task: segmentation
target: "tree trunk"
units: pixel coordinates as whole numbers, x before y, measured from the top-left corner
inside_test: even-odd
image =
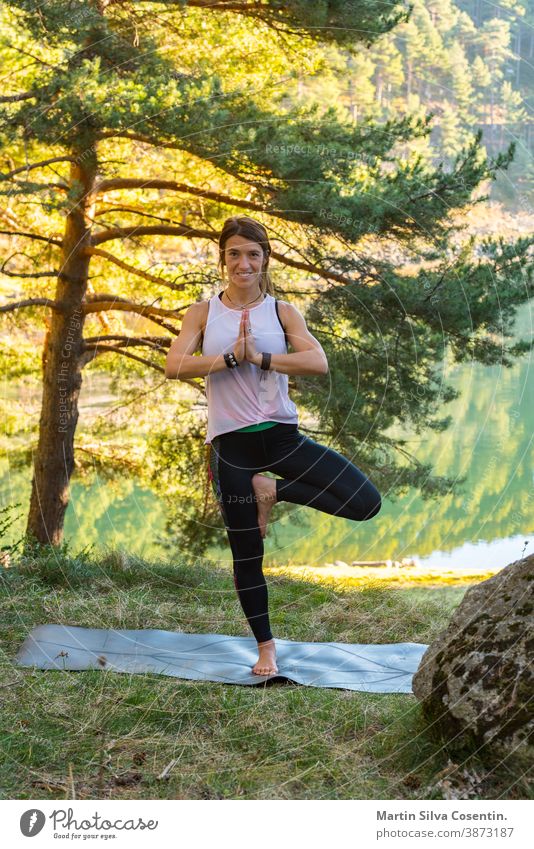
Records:
[[[84,323],[82,304],[86,291],[90,258],[83,255],[83,249],[89,242],[91,232],[85,216],[88,204],[87,192],[91,189],[96,171],[93,150],[89,147],[79,160],[85,158],[89,149],[90,162],[72,163],[70,179],[72,185],[76,180],[80,188],[72,208],[67,216],[62,251],[62,264],[56,287],[55,299],[61,306],[61,312],[53,310],[43,352],[43,387],[38,446],[35,455],[31,497],[27,525],[27,534],[42,543],[59,544],[62,539],[64,518],[69,499],[69,482],[74,466],[74,438],[78,417],[78,399],[81,386],[81,365],[79,357]]]
[[[519,22],[516,37],[516,59],[517,57],[516,66],[516,77],[515,84],[517,88],[519,88],[520,82],[521,60],[521,37],[522,33],[521,29],[521,25]]]
[[[412,60],[408,60],[407,65],[407,97],[410,97],[412,89]]]
[[[349,77],[348,84],[348,90],[349,106],[348,108],[353,121],[355,116],[354,91],[353,81],[352,77]]]
[[[376,99],[379,104],[381,107],[382,103],[383,83],[382,70],[380,69],[377,76],[376,91]]]
[[[494,87],[492,84],[490,87],[490,147],[492,154],[495,149],[495,140],[494,136],[495,132],[495,125],[494,102]]]

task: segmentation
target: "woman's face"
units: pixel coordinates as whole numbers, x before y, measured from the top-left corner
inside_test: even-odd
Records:
[[[235,235],[228,238],[225,245],[224,257],[230,281],[234,285],[241,289],[255,289],[259,282],[264,258],[262,246],[240,235]]]

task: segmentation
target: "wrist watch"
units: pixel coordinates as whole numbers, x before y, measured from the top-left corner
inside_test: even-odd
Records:
[[[260,367],[263,370],[267,370],[267,372],[270,368],[271,357],[271,353],[266,352],[262,352],[262,359]]]

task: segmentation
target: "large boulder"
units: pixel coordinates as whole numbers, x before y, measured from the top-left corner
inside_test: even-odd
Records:
[[[452,617],[449,625],[427,649],[413,679],[413,692],[422,705],[425,716],[439,725],[448,737],[468,738],[479,743],[489,743],[521,748],[534,746],[534,554],[507,566],[494,576],[470,588]]]

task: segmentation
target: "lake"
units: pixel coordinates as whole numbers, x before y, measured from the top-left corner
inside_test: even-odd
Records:
[[[295,507],[293,515],[277,521],[275,506],[265,546],[265,564],[308,564],[312,567],[337,560],[346,562],[411,558],[425,566],[446,569],[499,568],[533,551],[534,514],[533,459],[534,389],[532,354],[527,354],[512,367],[443,364],[443,379],[462,391],[459,397],[442,409],[453,416],[451,427],[442,433],[414,436],[409,449],[422,462],[432,462],[435,474],[468,477],[459,491],[433,501],[425,501],[414,491],[392,502],[384,494],[381,514],[369,522],[358,523],[325,514],[308,507]],[[88,546],[116,546],[148,558],[161,554],[165,519],[164,507],[156,495],[128,479],[114,482],[96,480],[90,486],[73,481],[64,534],[74,552]],[[11,543],[23,529],[30,490],[31,471],[9,472],[5,463],[0,484],[0,506],[22,501],[19,518],[6,537]],[[533,301],[523,307],[516,322],[517,338],[530,338],[533,326]],[[226,564],[232,562],[224,530],[220,531],[220,546],[208,550],[208,557]],[[358,466],[357,456],[350,459]]]

